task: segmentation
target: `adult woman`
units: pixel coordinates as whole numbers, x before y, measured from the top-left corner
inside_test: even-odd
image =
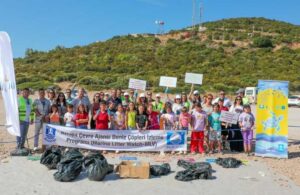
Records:
[[[57,99],[56,99],[58,110],[60,120],[60,124],[63,125],[64,125],[64,116],[67,111],[67,107],[66,98],[64,94],[65,93],[60,92],[58,95]]]
[[[141,106],[140,105],[144,106],[144,110],[146,110],[147,106],[147,101],[146,97],[144,93],[141,93],[138,99],[137,106]]]
[[[182,92],[181,96],[182,100],[182,106],[186,107],[187,109],[187,111],[189,111],[191,106],[190,101],[189,101],[187,96],[185,92]]]
[[[99,109],[100,105],[100,93],[96,93],[95,95],[94,93],[93,102],[91,106],[91,116],[95,116],[96,114]],[[95,117],[91,117],[90,123],[90,127],[91,129],[95,129],[96,128],[96,124],[94,118]]]
[[[232,124],[230,130],[229,131],[228,140],[230,140],[230,147],[231,151],[243,152],[243,139],[238,122],[236,124]],[[240,115],[243,111],[243,106],[242,97],[238,96],[235,99],[234,104],[230,107],[229,112],[232,112],[238,114],[236,115]]]
[[[207,101],[203,104],[202,105],[202,110],[205,111],[208,116],[213,112],[213,106],[212,104],[213,96],[212,94],[208,94],[207,97]]]

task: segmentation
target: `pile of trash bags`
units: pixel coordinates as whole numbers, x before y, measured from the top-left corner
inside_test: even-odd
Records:
[[[62,156],[62,152],[60,148],[56,148],[52,147],[54,148],[48,148],[42,155],[40,161],[40,163],[44,165],[49,169],[56,169],[57,165],[60,161]]]
[[[114,166],[109,164],[108,163],[104,156],[98,153],[92,153],[84,157],[78,149],[73,148],[69,150],[63,154],[60,148],[53,147],[48,149],[43,153],[41,158],[40,163],[45,165],[49,169],[57,169],[57,172],[54,173],[54,180],[62,182],[69,182],[75,180],[80,174],[84,170],[86,169],[89,180],[98,181],[103,180],[106,175],[112,173],[114,169]]]
[[[190,181],[200,179],[212,179],[212,168],[210,164],[206,162],[196,162],[194,163],[183,160],[178,160],[177,165],[185,169],[185,170],[177,172],[175,179],[181,181]]]
[[[217,162],[215,163],[223,167],[224,168],[236,168],[240,166],[241,164],[242,166],[242,161],[239,160],[234,158],[228,157],[230,158],[217,158],[215,162]]]
[[[26,148],[18,148],[10,152],[10,155],[13,156],[28,156],[30,154],[30,150]]]
[[[114,167],[113,165],[109,165],[107,161],[104,156],[98,153],[92,153],[85,157],[84,162],[84,166],[87,170],[87,172],[89,180],[95,181],[99,181],[103,180],[106,175],[112,173],[114,169]]]
[[[169,174],[171,172],[171,168],[169,163],[165,163],[161,165],[151,165],[150,168],[150,174],[154,176],[161,176]]]

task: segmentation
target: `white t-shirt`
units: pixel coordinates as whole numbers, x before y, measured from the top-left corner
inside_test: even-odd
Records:
[[[179,115],[181,112],[181,110],[183,106],[181,104],[175,103],[172,105],[172,111],[173,111],[175,115]]]
[[[230,107],[232,104],[230,100],[230,99],[225,97],[224,100],[223,106],[224,105],[226,107],[230,108]],[[215,99],[212,101],[212,104],[218,103],[219,99],[219,97]]]
[[[72,113],[67,112],[66,114],[65,112],[64,118],[66,121],[66,126],[69,127],[75,127],[74,121],[74,117],[75,115],[76,114]]]

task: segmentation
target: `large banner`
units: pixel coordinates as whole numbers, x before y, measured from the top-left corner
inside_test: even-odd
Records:
[[[186,151],[187,147],[187,138],[186,131],[172,131],[154,130],[144,131],[114,130],[86,130],[67,127],[61,126],[45,124],[43,128],[43,145],[56,145],[68,147],[73,147],[86,149],[99,150],[108,150],[131,151]]]
[[[285,81],[269,81],[259,80],[258,85],[257,111],[256,124],[256,140],[255,155],[265,157],[288,158],[288,85],[289,83]]]
[[[19,116],[18,111],[18,104],[16,86],[14,67],[13,60],[11,44],[9,36],[6,32],[0,32],[0,91],[1,89],[4,104],[6,121],[6,127],[9,133],[15,136],[20,136]]]

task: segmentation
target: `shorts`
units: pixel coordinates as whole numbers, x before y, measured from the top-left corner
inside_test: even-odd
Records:
[[[209,134],[209,140],[212,141],[221,141],[221,131],[210,131]]]
[[[251,130],[248,130],[244,131],[240,131],[242,132],[243,140],[244,144],[249,145],[251,144],[253,137],[253,131]]]

